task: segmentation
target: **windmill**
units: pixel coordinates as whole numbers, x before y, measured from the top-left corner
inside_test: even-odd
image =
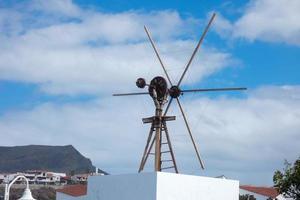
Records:
[[[129,93],[117,94],[113,94],[113,96],[145,95],[150,95],[154,102],[155,106],[155,116],[148,118],[143,118],[143,123],[151,123],[150,131],[148,137],[140,164],[139,173],[143,170],[150,154],[155,156],[154,169],[156,171],[160,171],[173,168],[177,174],[178,170],[166,122],[168,121],[175,120],[175,116],[167,116],[167,113],[174,99],[175,99],[181,112],[194,149],[201,168],[204,169],[204,165],[190,128],[181,103],[179,99],[181,95],[185,93],[198,92],[228,91],[241,90],[245,90],[247,89],[242,87],[236,88],[219,88],[185,89],[181,89],[181,85],[186,73],[190,66],[212,23],[216,15],[214,12],[208,23],[187,64],[177,84],[173,84],[162,61],[158,51],[151,36],[149,31],[145,25],[144,27],[145,31],[157,57],[164,72],[166,78],[159,76],[154,77],[148,85],[145,79],[139,77],[136,82],[137,87],[142,88],[148,87],[148,91],[146,92]],[[162,154],[170,154],[171,159],[163,159]],[[164,163],[172,163],[172,165],[164,166]],[[154,153],[151,152],[153,148],[154,145]],[[167,105],[164,111],[164,107],[167,103]]]

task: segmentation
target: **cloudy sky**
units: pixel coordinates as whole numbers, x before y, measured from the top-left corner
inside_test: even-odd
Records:
[[[247,92],[222,92],[206,94],[186,94],[181,99],[193,133],[206,166],[204,172],[200,169],[181,115],[176,104],[172,105],[169,114],[177,116],[177,121],[168,123],[180,173],[210,176],[224,175],[230,178],[240,180],[242,184],[272,185],[272,177],[274,170],[283,168],[284,159],[293,162],[300,154],[300,0],[287,0],[191,1],[169,0],[161,1],[83,0],[30,0],[26,1],[8,0],[0,0],[0,146],[9,146],[35,144],[54,145],[63,145],[72,144],[84,155],[90,158],[96,166],[113,174],[133,173],[137,171],[148,132],[149,126],[142,124],[141,118],[153,115],[153,104],[148,96],[142,97],[111,97],[112,93],[141,91],[135,87],[135,78],[144,77],[149,81],[154,75],[164,75],[143,29],[143,24],[149,28],[160,51],[164,62],[173,82],[177,82],[212,12],[216,12],[217,16],[201,48],[183,81],[183,88],[248,87]],[[150,162],[146,170],[151,171],[152,167]]]

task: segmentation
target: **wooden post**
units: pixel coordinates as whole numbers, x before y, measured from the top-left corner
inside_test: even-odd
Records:
[[[156,118],[155,125],[155,132],[156,136],[155,147],[155,171],[161,171],[161,137],[162,119],[162,110],[160,104],[156,105],[156,109],[155,118]]]

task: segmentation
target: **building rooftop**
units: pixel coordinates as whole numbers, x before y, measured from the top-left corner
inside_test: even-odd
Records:
[[[57,189],[56,191],[62,193],[76,197],[86,195],[87,193],[87,185],[78,184],[76,185],[71,185],[65,186],[65,187],[61,189]]]
[[[272,187],[262,187],[247,185],[241,185],[240,188],[241,189],[245,190],[261,195],[268,197],[275,198],[279,195],[278,190],[277,192],[276,188]]]

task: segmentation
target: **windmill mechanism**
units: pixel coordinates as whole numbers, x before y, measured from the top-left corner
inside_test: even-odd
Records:
[[[216,15],[215,12],[210,19],[206,27],[183,72],[177,84],[173,84],[162,61],[158,51],[154,43],[149,31],[145,25],[144,27],[145,31],[163,70],[166,77],[158,76],[154,77],[148,84],[144,78],[138,78],[135,85],[139,88],[148,88],[148,91],[144,92],[116,94],[112,96],[146,95],[150,95],[154,102],[155,106],[155,114],[153,117],[143,118],[143,123],[150,123],[151,125],[150,130],[139,167],[139,173],[143,170],[148,159],[149,155],[154,155],[154,171],[160,171],[169,169],[173,169],[178,174],[178,170],[166,122],[168,121],[175,120],[175,116],[167,116],[167,113],[173,101],[176,101],[182,114],[186,127],[195,151],[197,158],[202,169],[204,169],[204,165],[201,159],[200,154],[194,139],[181,103],[180,98],[184,93],[203,92],[226,91],[246,90],[247,89],[242,87],[236,88],[212,88],[190,89],[182,89],[181,86],[183,80],[194,58]],[[165,154],[169,154],[170,159],[165,159]]]

